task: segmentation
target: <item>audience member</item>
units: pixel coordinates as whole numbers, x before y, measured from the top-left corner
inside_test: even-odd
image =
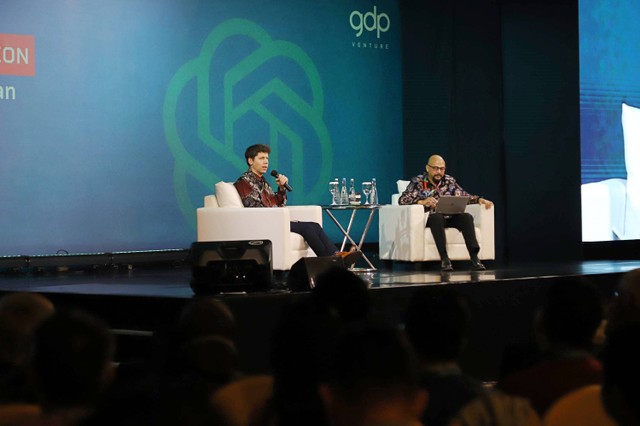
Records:
[[[529,401],[525,398],[506,394],[498,390],[493,390],[479,396],[463,407],[460,411],[449,424],[449,426],[537,426],[541,425],[540,417]]]
[[[357,275],[347,269],[339,267],[334,267],[326,270],[318,275],[316,287],[312,291],[312,297],[319,309],[334,310],[345,323],[362,320],[368,316],[370,307],[370,299],[367,283]]]
[[[424,288],[414,293],[407,309],[405,319],[405,331],[417,354],[420,368],[420,385],[429,392],[429,404],[422,418],[423,423],[430,426],[446,426],[451,418],[465,405],[484,392],[481,382],[463,373],[457,361],[463,351],[468,340],[471,327],[472,313],[468,299],[451,289],[445,288]]]
[[[239,358],[236,343],[236,324],[232,313],[224,302],[209,296],[200,296],[192,300],[182,311],[166,339],[159,374],[159,386],[154,416],[158,425],[193,425],[219,422],[213,409],[212,397],[215,392],[240,376]]]
[[[616,328],[609,334],[603,351],[601,355],[604,371],[604,376],[602,388],[602,396],[606,412],[621,426],[640,426],[640,389],[637,384],[640,376],[640,344],[640,323],[632,321]]]
[[[596,384],[583,387],[573,391],[559,398],[547,411],[542,422],[544,426],[565,426],[569,425],[592,426],[616,426],[616,422],[606,413],[602,399],[601,385]]]
[[[603,312],[600,296],[595,287],[586,281],[572,280],[558,282],[550,287],[544,303],[537,313],[534,325],[537,341],[542,354],[541,360],[531,367],[519,372],[515,372],[499,380],[497,387],[508,393],[528,398],[541,418],[550,406],[560,397],[583,386],[600,383],[602,376],[602,365],[592,354],[593,338],[602,318]]]
[[[321,397],[331,424],[335,426],[420,425],[420,418],[427,401],[427,393],[418,386],[418,374],[417,363],[413,349],[403,333],[398,329],[361,323],[348,326],[338,337],[331,354],[326,376],[319,388]]]
[[[322,369],[326,363],[328,352],[335,335],[344,324],[335,309],[327,309],[321,304],[317,304],[312,298],[299,301],[283,310],[272,336],[271,343],[271,362],[274,382],[273,392],[263,413],[262,419],[256,423],[276,425],[291,425],[295,424],[316,425],[326,425],[327,421],[317,389]]]
[[[284,308],[277,322],[271,337],[270,357],[273,375],[247,377],[233,383],[216,392],[213,400],[231,425],[287,425],[291,424],[324,425],[328,423],[317,391],[321,372],[326,362],[327,356],[335,335],[346,323],[358,321],[366,317],[369,311],[369,296],[366,283],[355,274],[341,267],[328,269],[317,276],[316,285],[309,297],[303,297]]]
[[[63,310],[55,313],[44,321],[36,330],[34,336],[34,349],[30,364],[43,413],[36,421],[28,424],[39,425],[75,425],[91,414],[100,402],[113,378],[114,370],[112,362],[115,348],[114,340],[107,326],[99,319],[87,313],[76,310]]]
[[[35,402],[35,397],[27,382],[25,368],[31,349],[33,330],[44,320],[54,312],[54,306],[51,301],[42,295],[35,293],[18,292],[9,294],[0,299],[0,403],[15,402],[31,403]]]

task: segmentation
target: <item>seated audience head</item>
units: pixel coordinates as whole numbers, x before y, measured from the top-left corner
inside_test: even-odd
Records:
[[[608,316],[607,333],[618,327],[631,322],[640,322],[640,269],[635,269],[624,273],[617,288],[616,295],[611,304]]]
[[[270,357],[274,380],[274,391],[271,403],[274,417],[278,419],[278,424],[293,424],[320,425],[325,424],[324,411],[317,392],[320,374],[326,363],[332,340],[344,324],[335,310],[318,309],[314,301],[307,298],[297,301],[283,309],[271,337]]]
[[[456,361],[461,354],[467,342],[470,331],[472,314],[470,304],[467,298],[451,289],[443,288],[424,288],[414,293],[407,308],[405,318],[405,330],[409,339],[413,345],[421,362],[427,363]]]
[[[78,407],[92,408],[98,402],[110,384],[114,373],[112,363],[115,347],[114,340],[106,324],[99,319],[87,313],[77,310],[59,310],[43,322],[36,330],[34,336],[34,347],[31,363],[36,385],[45,411]]]
[[[228,307],[224,302],[209,296],[198,296],[188,303],[180,313],[173,330],[168,339],[164,363],[164,373],[181,375],[187,373],[194,373],[205,379],[212,385],[222,385],[231,380],[238,370],[238,355],[236,345],[237,330],[234,316]]]
[[[549,289],[545,301],[538,312],[535,327],[540,347],[543,352],[569,349],[592,350],[594,336],[602,320],[603,312],[601,297],[594,285],[587,281],[578,279],[567,281],[561,281],[552,285]]]
[[[219,300],[209,296],[201,296],[193,299],[182,311],[179,317],[177,325],[177,331],[182,341],[187,342],[194,339],[209,336],[221,336],[233,341],[236,339],[236,328],[235,319],[232,313],[226,304]]]
[[[419,388],[417,363],[413,349],[403,333],[399,329],[362,323],[356,323],[346,327],[337,338],[329,362],[324,383],[320,385],[319,390],[328,416],[335,425],[400,424],[418,422],[426,406],[427,392]]]
[[[54,312],[54,305],[45,297],[36,293],[17,292],[3,296],[0,300],[0,362],[6,363],[10,365],[21,365],[26,362],[30,348],[31,335],[37,326]]]
[[[344,268],[336,267],[332,267],[319,274],[316,281],[316,286],[312,291],[312,295],[319,309],[333,309],[343,321],[348,322],[360,320],[366,318],[369,312],[370,301],[368,287],[367,283],[354,273]]]
[[[640,323],[634,322],[619,326],[608,335],[601,357],[604,371],[604,378],[602,388],[603,403],[608,414],[622,426],[631,425],[640,425],[640,388],[637,381],[640,376],[640,344]]]

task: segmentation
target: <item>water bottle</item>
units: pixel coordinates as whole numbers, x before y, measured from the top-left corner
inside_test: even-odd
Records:
[[[349,202],[348,197],[346,181],[346,178],[342,178],[342,182],[340,195],[340,199],[339,204],[342,205],[348,205]]]
[[[349,200],[349,204],[355,204],[356,200],[356,195],[354,179],[352,177],[350,180],[350,188],[348,196]]]
[[[373,205],[377,205],[378,203],[378,195],[376,183],[376,178],[372,178],[371,183],[372,183],[372,187],[370,197],[372,206]]]

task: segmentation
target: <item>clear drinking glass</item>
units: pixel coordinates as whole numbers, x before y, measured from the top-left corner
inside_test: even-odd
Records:
[[[364,181],[366,182],[362,182],[362,191],[365,196],[365,201],[364,205],[368,205],[370,204],[369,200],[369,196],[371,192],[372,187],[372,183],[369,181]]]
[[[332,196],[332,200],[331,205],[337,205],[337,197],[339,190],[339,184],[338,180],[334,180],[329,183],[330,188],[330,192]]]

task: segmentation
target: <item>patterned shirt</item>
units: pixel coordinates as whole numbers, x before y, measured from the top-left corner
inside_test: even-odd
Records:
[[[250,170],[241,175],[234,184],[240,196],[245,207],[281,207],[285,206],[287,201],[286,192],[283,188],[279,188],[276,194],[263,176],[258,176]]]
[[[401,195],[398,202],[402,205],[412,204],[416,204],[418,200],[422,200],[431,197],[438,199],[442,196],[470,196],[469,204],[477,204],[480,197],[476,195],[472,195],[466,192],[456,181],[451,175],[444,175],[437,185],[432,184],[428,179],[428,174],[422,174],[412,178],[406,189]]]

